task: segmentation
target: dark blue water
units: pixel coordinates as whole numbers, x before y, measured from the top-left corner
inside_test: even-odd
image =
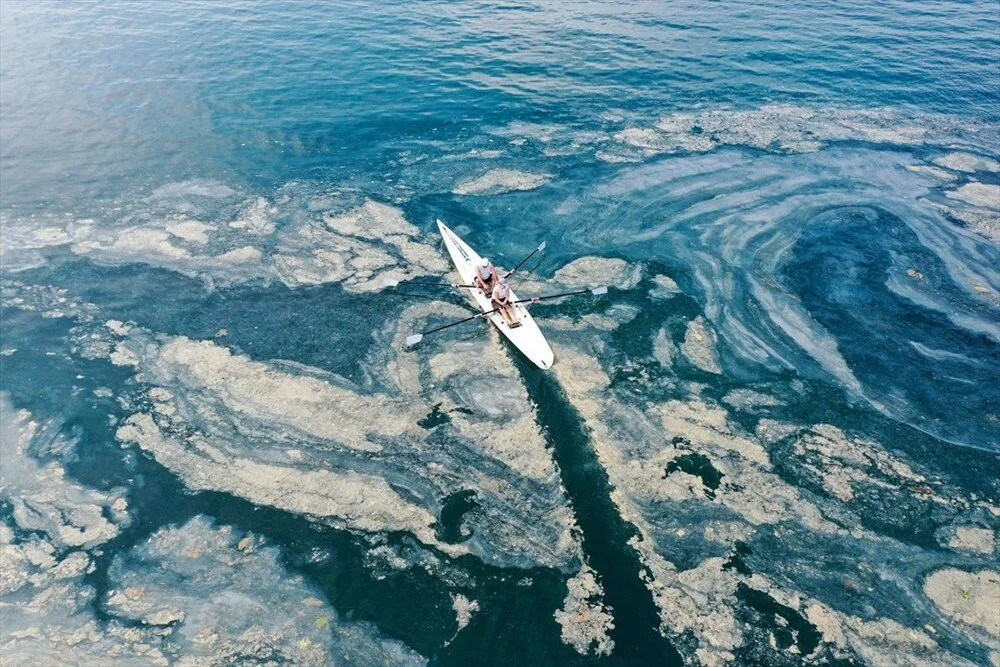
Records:
[[[959,620],[924,587],[929,574],[946,567],[995,573],[999,461],[1000,291],[1000,9],[995,2],[610,3],[0,2],[0,276],[2,280],[3,540],[26,554],[42,539],[58,561],[88,563],[69,578],[71,606],[27,603],[52,587],[51,564],[25,556],[4,592],[9,633],[42,624],[68,634],[92,621],[95,630],[82,645],[52,633],[5,648],[18,665],[50,655],[70,664],[112,650],[143,663],[158,659],[137,649],[144,640],[172,661],[189,655],[224,661],[550,664],[575,662],[795,664],[804,661],[988,663],[994,625]],[[463,314],[464,298],[430,289],[385,290],[384,278],[448,276],[433,223],[439,217],[506,267],[546,240],[549,245],[525,291],[610,281],[610,297],[539,307],[538,322],[557,347],[555,372],[539,373],[475,322],[413,352],[401,350],[401,335]],[[563,599],[589,568],[599,587],[575,608]],[[883,629],[887,619],[934,638],[912,645]],[[197,594],[198,577],[217,582],[228,607]],[[130,437],[127,426],[147,417],[163,440]],[[843,631],[824,634],[816,603],[832,609]],[[590,255],[613,262],[556,273],[572,260]],[[102,537],[71,539],[58,526],[89,526]],[[168,573],[127,597],[145,568]],[[264,633],[269,607],[291,620]],[[575,649],[570,634],[585,626],[595,640]],[[66,469],[61,482],[36,467],[49,462]],[[593,630],[603,604],[615,627]],[[184,561],[196,542],[211,559]],[[123,626],[152,634],[122,639]]]

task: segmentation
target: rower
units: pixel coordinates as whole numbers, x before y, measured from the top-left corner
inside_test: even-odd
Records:
[[[498,311],[507,323],[509,327],[513,328],[520,325],[514,310],[514,305],[510,297],[510,291],[505,278],[499,277],[492,291],[492,304]]]
[[[488,258],[483,257],[477,266],[474,278],[474,282],[483,292],[486,296],[490,296],[497,280],[497,275],[494,267]]]

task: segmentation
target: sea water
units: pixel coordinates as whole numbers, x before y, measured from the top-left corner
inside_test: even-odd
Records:
[[[0,3],[0,238],[2,252],[0,536],[3,550],[0,649],[5,664],[575,664],[800,664],[1000,664],[998,391],[1000,287],[1000,15],[995,2],[615,3],[85,3]],[[536,305],[532,312],[556,351],[554,368],[540,371],[479,320],[404,346],[406,336],[473,313],[464,295],[406,280],[455,280],[435,228],[438,217],[504,269],[546,240],[548,249],[514,276],[519,294],[536,295],[607,284],[610,293]]]

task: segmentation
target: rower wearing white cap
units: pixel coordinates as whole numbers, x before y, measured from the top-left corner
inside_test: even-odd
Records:
[[[476,268],[476,273],[474,279],[475,284],[480,287],[484,294],[488,296],[492,293],[493,288],[497,281],[497,274],[494,267],[488,258],[482,257]]]
[[[517,318],[514,309],[514,304],[510,298],[510,292],[506,278],[500,277],[497,282],[492,291],[492,304],[498,311],[506,321],[508,325],[512,327],[518,325]]]

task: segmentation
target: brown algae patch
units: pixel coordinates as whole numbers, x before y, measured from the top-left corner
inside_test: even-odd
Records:
[[[745,646],[748,629],[740,618],[740,587],[766,592],[820,630],[820,654],[843,657],[860,656],[872,664],[964,664],[961,658],[943,650],[927,632],[907,627],[888,617],[856,617],[806,594],[779,588],[761,574],[744,575],[724,557],[711,556],[681,567],[667,557],[676,542],[694,535],[732,549],[761,533],[806,535],[813,532],[820,541],[842,540],[860,550],[877,549],[887,540],[857,526],[860,522],[850,504],[862,488],[897,494],[913,488],[929,489],[922,502],[949,508],[950,512],[980,511],[976,502],[948,499],[960,491],[932,480],[874,442],[852,437],[832,425],[797,426],[768,419],[759,420],[756,431],[747,432],[732,420],[726,407],[697,394],[663,401],[621,398],[598,360],[604,356],[603,343],[584,332],[561,334],[554,344],[559,362],[552,368],[591,433],[591,442],[613,485],[612,498],[623,517],[637,528],[641,537],[631,541],[649,572],[647,584],[661,613],[661,632],[677,641],[684,654],[703,664],[730,664]],[[820,480],[827,494],[819,497],[786,481],[775,472],[771,450],[779,443],[793,454],[795,463]],[[743,411],[779,406],[783,401],[753,389],[731,390],[724,400]],[[694,516],[720,517],[708,506],[725,507],[727,521],[699,519],[667,532],[659,521],[680,511],[690,516],[695,506],[706,507]],[[715,479],[673,465],[682,457],[702,457],[718,475]],[[890,540],[893,549],[913,549]]]
[[[551,181],[551,175],[547,174],[532,173],[506,168],[491,169],[479,176],[460,181],[453,188],[452,193],[460,195],[495,195],[515,191],[533,190]]]
[[[720,366],[716,349],[718,342],[715,332],[703,317],[700,316],[689,322],[685,335],[683,347],[684,354],[693,365],[706,372],[717,374],[721,374],[722,370]]]
[[[21,529],[44,532],[53,544],[69,548],[90,548],[115,538],[119,533],[119,524],[127,521],[127,503],[115,493],[104,493],[83,486],[68,478],[62,463],[53,461],[43,464],[32,454],[32,449],[53,437],[45,425],[33,419],[31,414],[23,410],[14,410],[5,394],[0,393],[0,454],[3,464],[0,480],[0,496],[10,502],[12,518]]]
[[[337,376],[295,364],[254,361],[213,341],[196,341],[181,337],[159,336],[123,325],[116,330],[127,332],[110,356],[115,363],[134,367],[140,380],[150,385],[151,411],[133,414],[118,431],[119,440],[141,446],[192,488],[225,491],[257,503],[311,516],[335,526],[372,533],[401,530],[450,555],[472,553],[496,563],[569,567],[578,559],[579,547],[573,535],[574,518],[523,383],[496,341],[457,342],[433,354],[414,354],[394,346],[385,348],[385,358],[374,363],[389,386],[360,388]],[[449,542],[439,535],[438,516],[445,497],[472,490],[476,497],[457,542]],[[411,325],[454,307],[443,304],[421,304],[405,310],[393,338],[404,337]]]
[[[281,281],[290,286],[336,282],[343,283],[346,291],[365,292],[380,290],[387,279],[402,280],[416,276],[439,274],[447,271],[448,266],[434,246],[415,240],[419,230],[405,219],[398,208],[368,199],[360,206],[343,213],[325,215],[322,224],[311,223],[301,225],[280,236],[277,253],[272,259],[274,270]]]
[[[259,504],[330,520],[335,525],[369,531],[407,530],[425,543],[434,545],[454,556],[468,551],[463,546],[438,543],[433,531],[434,517],[424,508],[405,501],[385,480],[375,476],[327,470],[305,470],[290,466],[282,466],[229,456],[206,438],[193,437],[183,440],[165,435],[150,414],[138,414],[130,417],[115,435],[123,442],[135,444],[152,454],[159,462],[181,478],[190,489],[228,492]]]
[[[562,640],[582,655],[606,656],[611,654],[615,645],[609,634],[614,627],[614,620],[610,609],[603,603],[603,589],[591,568],[586,565],[576,575],[567,581],[567,594],[563,607],[555,612],[554,617],[561,627]]]
[[[970,628],[977,633],[984,632],[993,639],[991,641],[995,647],[1000,637],[1000,571],[993,569],[984,569],[972,572],[949,567],[938,570],[929,575],[924,582],[923,591],[945,616]]]
[[[993,529],[976,526],[964,525],[955,526],[947,543],[948,547],[958,550],[972,552],[989,556],[995,552],[997,541],[996,533]]]
[[[229,664],[250,654],[270,656],[274,661],[301,664],[325,664],[348,652],[367,662],[422,665],[423,659],[399,642],[382,639],[374,628],[362,623],[341,623],[333,609],[316,596],[301,577],[287,572],[281,564],[278,551],[256,536],[239,534],[199,516],[180,526],[166,526],[129,550],[116,555],[107,572],[108,592],[99,599],[90,579],[99,551],[118,534],[118,527],[103,516],[123,522],[128,503],[75,483],[61,475],[31,474],[30,489],[20,475],[40,466],[33,458],[41,451],[66,451],[65,443],[53,441],[54,425],[12,409],[4,396],[1,400],[4,454],[2,496],[15,492],[34,507],[30,513],[15,511],[0,523],[0,605],[4,622],[0,626],[0,648],[6,665],[126,663],[149,665]],[[100,607],[108,612],[99,618],[94,610]]]
[[[629,289],[638,284],[642,274],[642,269],[640,265],[631,264],[622,259],[588,256],[576,259],[554,272],[553,279],[562,285],[583,287],[603,285],[608,285],[621,289]]]

